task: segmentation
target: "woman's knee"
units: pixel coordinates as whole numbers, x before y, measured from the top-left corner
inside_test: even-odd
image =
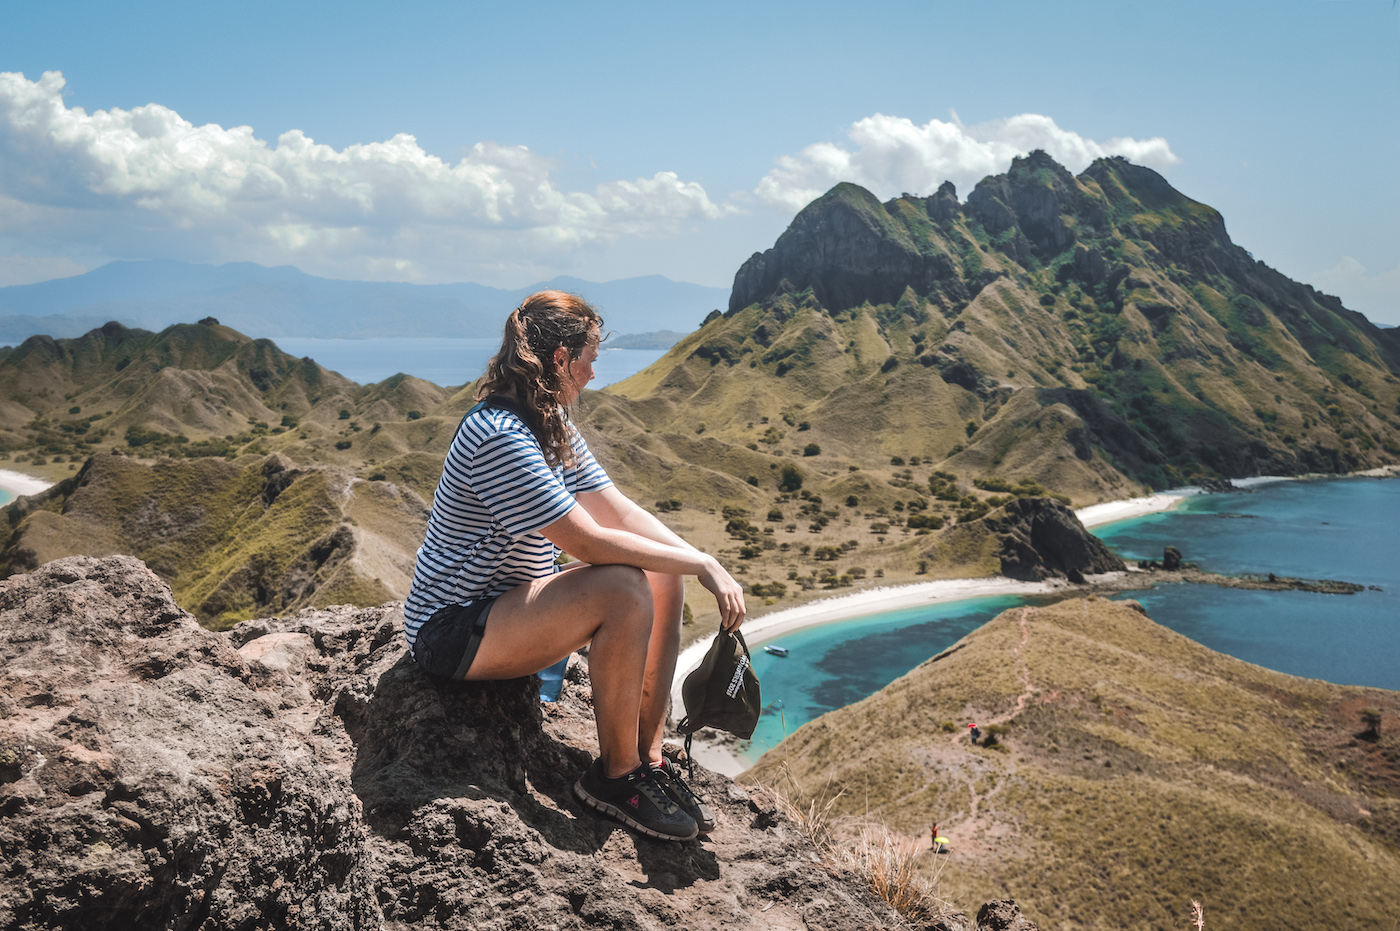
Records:
[[[637,620],[645,620],[649,623],[653,610],[653,594],[649,580],[643,571],[634,567],[622,565],[593,567],[604,589],[615,603],[615,609],[630,614],[634,614]]]

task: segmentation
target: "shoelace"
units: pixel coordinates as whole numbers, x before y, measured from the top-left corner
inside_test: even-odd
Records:
[[[650,772],[636,775],[636,787],[665,814],[673,814],[680,808],[675,801],[670,798],[656,781],[652,778]]]
[[[690,799],[695,800],[696,798],[694,794],[682,779],[679,773],[672,771],[669,764],[654,771],[659,774],[673,786],[677,788],[679,792]]]

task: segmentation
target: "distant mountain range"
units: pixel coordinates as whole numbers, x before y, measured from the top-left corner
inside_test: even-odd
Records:
[[[0,288],[0,344],[17,344],[30,336],[77,337],[110,321],[152,330],[212,317],[235,329],[262,337],[325,337],[364,338],[498,335],[503,317],[527,295],[541,289],[554,288],[579,293],[599,308],[610,330],[618,334],[649,334],[664,330],[689,332],[712,310],[726,305],[728,290],[672,281],[656,275],[596,283],[566,276],[511,291],[469,283],[434,285],[334,280],[308,275],[290,266],[270,268],[250,263],[207,265],[159,260],[110,263],[83,275],[33,284]]]

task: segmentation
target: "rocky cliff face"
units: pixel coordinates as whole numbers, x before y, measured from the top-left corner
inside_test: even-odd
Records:
[[[982,520],[987,530],[999,539],[998,557],[1003,575],[1009,578],[1036,581],[1054,577],[1083,582],[1083,576],[1123,570],[1127,567],[1104,543],[1088,531],[1069,507],[1047,498],[1018,498]]]
[[[750,303],[777,293],[811,288],[820,303],[838,311],[865,302],[894,303],[908,286],[925,295],[943,283],[965,298],[952,261],[942,251],[923,250],[904,227],[891,219],[884,207],[870,192],[854,184],[840,184],[801,212],[771,250],[754,256],[738,270],[728,306],[732,314]],[[950,186],[930,201],[942,196],[935,207],[957,199]]]
[[[1072,510],[1057,500],[1044,497],[1021,497],[1009,501],[983,517],[953,526],[921,548],[920,555],[931,561],[941,561],[946,565],[962,565],[969,575],[975,570],[1033,582],[1057,577],[1081,584],[1086,576],[1125,570],[1125,563],[1112,553],[1105,544],[1086,529]]]
[[[587,681],[571,681],[560,704],[540,706],[534,678],[489,684],[446,684],[424,676],[402,648],[400,607],[312,609],[290,618],[247,621],[226,634],[206,631],[174,603],[168,588],[136,559],[73,557],[0,583],[0,901],[0,927],[29,929],[470,928],[781,928],[842,929],[900,927],[902,919],[858,881],[823,868],[809,843],[765,795],[697,768],[695,781],[719,813],[720,827],[705,841],[677,845],[640,838],[580,810],[569,789],[594,751]]]

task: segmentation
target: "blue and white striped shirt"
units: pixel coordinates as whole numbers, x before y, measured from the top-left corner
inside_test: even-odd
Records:
[[[442,607],[496,596],[532,580],[554,574],[559,549],[538,531],[559,519],[576,505],[575,495],[607,488],[612,483],[571,424],[575,466],[550,468],[537,439],[518,415],[490,406],[466,418],[449,449],[435,495],[424,543],[418,551],[413,582],[404,607],[406,635],[411,648],[423,623]]]

